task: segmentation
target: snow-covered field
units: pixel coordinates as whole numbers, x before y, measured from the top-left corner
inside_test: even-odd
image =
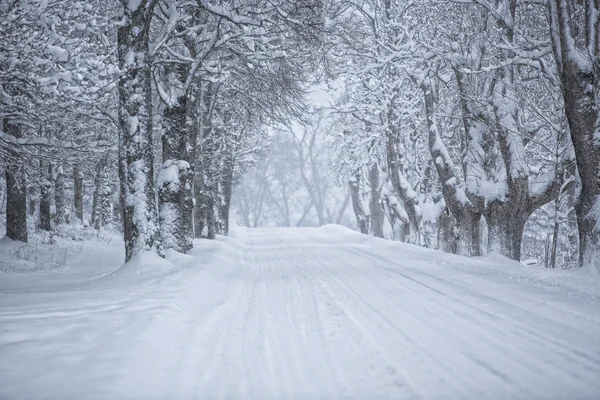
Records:
[[[81,244],[33,245],[30,249],[4,240],[0,245],[0,399],[338,399],[600,399],[600,278],[574,272],[534,269],[500,258],[469,259],[360,235],[335,225],[321,228],[236,230],[231,237],[197,241],[190,255],[168,254],[167,261],[147,255],[121,268],[122,244],[118,239],[88,241]]]

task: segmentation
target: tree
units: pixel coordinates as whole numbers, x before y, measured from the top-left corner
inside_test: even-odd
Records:
[[[580,181],[580,192],[575,206],[579,235],[579,266],[587,265],[600,272],[600,113],[599,109],[600,77],[600,4],[593,0],[585,2],[569,2],[565,0],[548,0],[552,48],[558,69],[561,91],[564,101],[564,108],[574,149]]]
[[[151,16],[159,0],[142,0],[137,2],[122,0],[122,20],[118,30],[118,59],[121,72],[118,85],[119,103],[119,172],[123,210],[124,234],[126,254],[125,260],[129,261],[138,253],[154,249],[160,256],[164,256],[158,224],[157,206],[155,197],[152,123],[151,73],[148,44]]]

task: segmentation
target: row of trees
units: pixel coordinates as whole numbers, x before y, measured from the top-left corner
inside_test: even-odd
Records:
[[[363,232],[380,231],[377,210],[383,208],[399,239],[422,245],[431,245],[432,231],[440,238],[440,247],[451,252],[474,256],[482,253],[482,224],[487,229],[487,249],[520,260],[524,227],[532,214],[545,215],[548,202],[555,209],[553,249],[557,246],[558,229],[574,208],[579,236],[579,262],[600,270],[600,199],[600,127],[598,110],[599,78],[599,3],[595,1],[462,0],[452,1],[357,0],[339,3],[329,10],[327,35],[329,71],[336,80],[337,100],[331,115],[339,122],[339,153],[350,187],[358,224]],[[371,188],[369,206],[360,201],[358,194],[365,185]]]
[[[284,225],[340,222],[345,197],[355,214],[358,230],[383,237],[386,225],[395,239],[466,255],[480,255],[483,247],[520,260],[526,224],[541,224],[553,233],[544,246],[548,255],[573,241],[558,238],[561,230],[576,222],[579,263],[598,267],[600,243],[600,140],[598,112],[599,7],[598,1],[538,0],[351,0],[342,2],[311,0],[132,0],[126,1],[0,0],[0,112],[1,116],[0,153],[6,179],[6,235],[17,240],[27,240],[27,223],[45,231],[74,219],[83,220],[87,203],[96,227],[118,218],[124,233],[128,260],[141,250],[172,248],[185,253],[196,237],[226,233],[234,183],[238,182],[238,210],[245,225],[257,225],[267,198],[269,223]],[[327,81],[336,103],[311,124],[304,97],[307,88],[319,80]],[[274,131],[286,131],[288,136],[274,135],[271,147],[281,147],[264,158],[269,135]],[[332,171],[347,184],[345,191],[335,187]],[[254,165],[254,175],[242,175]]]
[[[317,1],[205,1],[157,0],[85,1],[49,0],[0,1],[0,110],[2,121],[0,148],[6,179],[6,235],[12,239],[27,241],[28,224],[34,221],[37,229],[50,230],[75,218],[84,221],[85,185],[93,185],[91,220],[97,227],[118,218],[123,229],[127,261],[140,251],[153,250],[162,255],[167,247],[184,252],[191,248],[193,238],[227,232],[234,173],[248,166],[263,146],[265,126],[279,124],[303,113],[303,94],[312,81],[305,75],[318,47],[322,8]]]

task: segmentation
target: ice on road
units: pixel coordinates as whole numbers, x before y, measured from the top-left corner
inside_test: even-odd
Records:
[[[143,260],[105,275],[63,287],[55,285],[32,287],[28,277],[0,276],[0,399],[18,399],[398,399],[600,399],[600,312],[598,279],[581,275],[530,269],[505,260],[480,258],[470,259],[376,239],[331,226],[317,229],[238,229],[233,238],[222,238],[212,244],[199,240],[189,256],[171,254],[168,261],[149,268]]]

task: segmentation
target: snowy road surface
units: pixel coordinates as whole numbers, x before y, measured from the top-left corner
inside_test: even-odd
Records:
[[[148,257],[111,273],[92,274],[86,278],[70,269],[61,276],[37,277],[0,274],[0,399],[478,399],[600,399],[600,291],[598,278],[558,271],[533,270],[504,260],[468,259],[362,236],[336,226],[314,229],[237,230],[233,238],[221,238],[215,242],[199,241],[189,256],[170,254],[169,263]],[[71,278],[69,287],[61,283]]]

